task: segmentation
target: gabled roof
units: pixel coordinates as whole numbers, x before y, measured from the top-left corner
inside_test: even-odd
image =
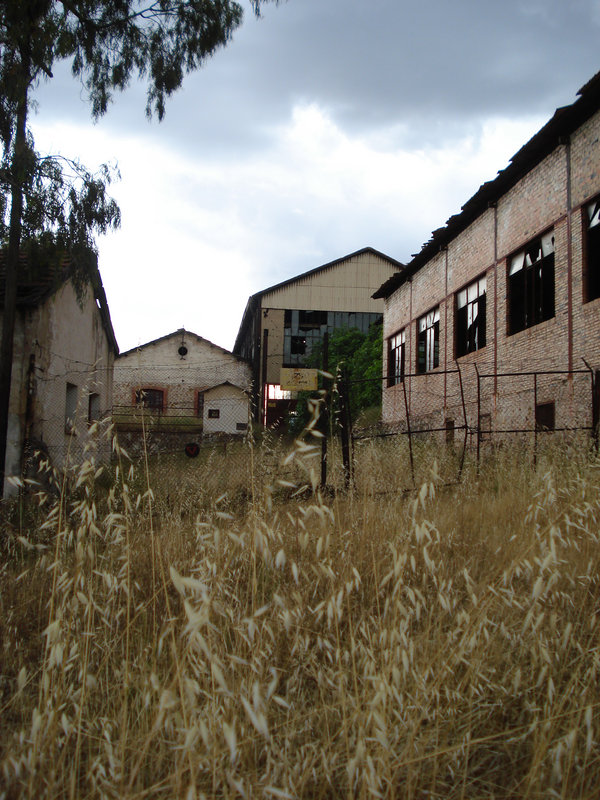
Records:
[[[120,354],[119,358],[125,357],[144,349],[161,343],[170,339],[177,338],[181,339],[184,337],[194,340],[199,343],[203,343],[215,349],[240,361],[242,360],[238,356],[191,331],[181,328],[175,331],[128,350]]]
[[[387,261],[400,270],[404,269],[404,265],[400,262],[371,247],[366,247],[356,251],[312,269],[264,289],[250,296],[245,309],[239,331],[233,348],[234,352],[238,351],[246,329],[248,322],[252,315],[252,311],[263,296],[332,268],[343,262],[364,254],[370,254],[375,255]]]
[[[43,250],[34,248],[29,253],[21,252],[19,256],[19,270],[17,292],[17,308],[26,309],[36,308],[43,304],[71,279],[73,272],[69,256],[59,256],[49,259]],[[111,320],[108,303],[97,264],[97,260],[94,256],[89,283],[100,314],[103,326],[113,352],[118,355],[118,346]],[[4,308],[6,276],[6,249],[1,249],[0,254],[0,308]]]
[[[434,231],[430,239],[406,266],[404,270],[388,280],[373,294],[373,298],[387,298],[436,254],[443,249],[488,208],[492,206],[527,174],[560,145],[568,141],[571,134],[600,109],[600,71],[577,92],[578,98],[573,104],[557,109],[552,118],[511,158],[508,166],[499,172],[496,178],[483,184],[479,189],[461,208],[461,212],[449,218],[444,226]]]

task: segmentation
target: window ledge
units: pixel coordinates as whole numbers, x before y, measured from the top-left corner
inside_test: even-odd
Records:
[[[545,326],[556,323],[556,315],[551,318],[535,324],[513,333],[507,333],[507,338],[512,338],[524,334],[530,334],[541,329]]]

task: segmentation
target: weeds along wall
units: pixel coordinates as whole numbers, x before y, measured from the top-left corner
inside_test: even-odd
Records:
[[[595,373],[585,367],[577,370],[548,370],[512,372],[486,371],[486,365],[479,371],[473,364],[464,366],[458,363],[448,370],[440,370],[428,375],[413,374],[406,376],[406,382],[382,389],[386,410],[386,425],[390,430],[439,431],[466,429],[472,434],[491,435],[498,441],[503,434],[535,432],[536,427],[560,431],[591,430],[598,421],[594,419]]]

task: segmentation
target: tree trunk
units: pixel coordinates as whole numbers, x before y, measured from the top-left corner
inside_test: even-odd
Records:
[[[0,495],[4,494],[9,407],[12,373],[14,332],[15,326],[19,257],[22,225],[23,203],[23,183],[25,172],[25,160],[27,148],[26,133],[29,77],[29,62],[23,61],[23,90],[17,111],[15,135],[11,168],[12,187],[11,192],[11,211],[6,266],[2,331],[2,338],[0,344]]]

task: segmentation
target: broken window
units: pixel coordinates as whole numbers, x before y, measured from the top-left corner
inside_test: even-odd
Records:
[[[589,301],[600,297],[600,196],[587,206],[586,213],[584,217],[584,221],[586,226],[585,245],[585,259],[584,263],[586,300]]]
[[[320,347],[326,332],[331,334],[340,328],[356,328],[366,334],[372,324],[382,322],[382,315],[368,312],[345,312],[318,310],[284,309],[284,326],[283,355],[282,366],[289,367],[306,366],[312,356]]]
[[[304,355],[306,352],[306,338],[302,336],[291,336],[291,355]]]
[[[100,418],[100,395],[97,393],[90,393],[88,400],[88,424],[90,425],[99,420]]]
[[[164,390],[148,387],[137,390],[135,394],[135,404],[153,410],[164,411]]]
[[[208,409],[208,418],[211,419],[216,419],[220,418],[220,409],[216,408],[217,409],[213,408],[214,409]]]
[[[554,261],[555,241],[553,232],[549,232],[531,243],[521,251],[509,259],[508,282],[508,333],[513,334],[554,317]]]
[[[65,432],[69,434],[74,432],[78,398],[78,387],[71,383],[66,383],[66,390],[65,415]]]
[[[316,311],[300,310],[298,316],[298,325],[300,330],[307,330],[318,329],[323,326],[327,326],[328,320],[328,315],[327,311]]]
[[[439,366],[439,324],[440,316],[439,307],[437,307],[417,320],[417,371],[420,373],[431,371]]]
[[[196,396],[196,415],[199,417],[203,417],[204,407],[204,391],[197,391]]]
[[[447,445],[452,445],[454,441],[454,436],[455,424],[453,419],[446,418],[444,423],[445,431],[445,440]]]
[[[403,330],[388,339],[388,360],[387,364],[388,370],[387,379],[387,385],[390,386],[396,385],[404,380],[405,354],[405,330]]]
[[[555,405],[553,401],[551,402],[541,403],[536,405],[535,410],[535,420],[536,430],[541,431],[555,431]]]
[[[457,358],[485,347],[486,341],[486,277],[484,276],[457,293],[456,298],[456,354]]]

